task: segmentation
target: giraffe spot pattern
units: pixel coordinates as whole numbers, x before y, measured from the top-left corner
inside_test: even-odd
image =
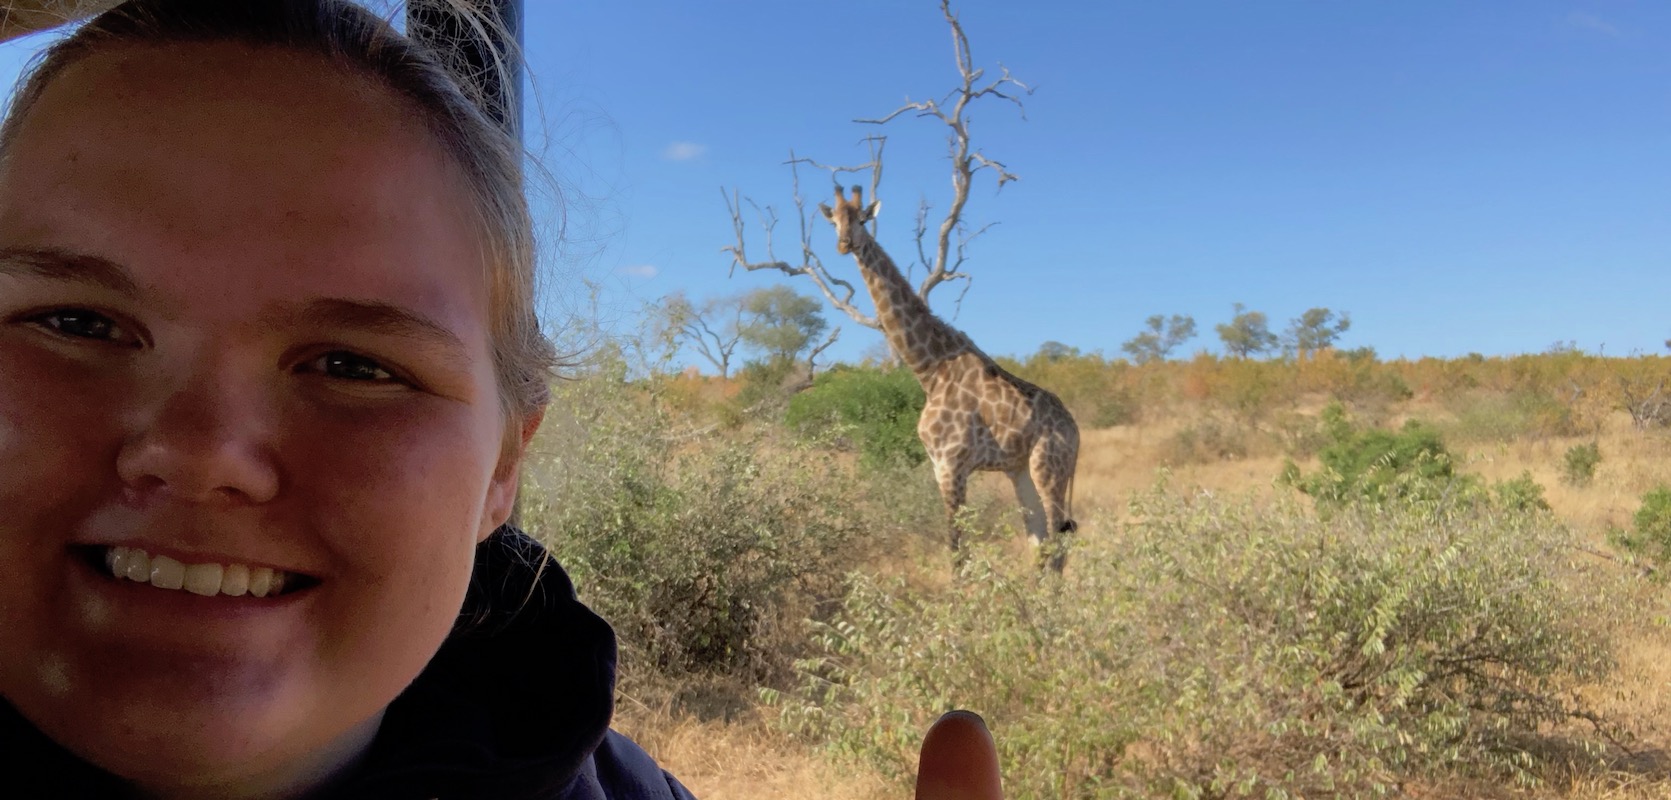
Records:
[[[947,512],[949,542],[956,551],[960,535],[954,522],[957,509],[964,503],[968,476],[978,469],[1010,472],[1022,504],[1042,505],[1045,529],[1057,538],[1040,555],[1048,553],[1049,566],[1060,571],[1065,553],[1064,536],[1078,529],[1068,508],[1080,437],[1075,421],[1056,395],[1008,373],[978,350],[968,336],[936,317],[865,227],[876,207],[863,205],[861,191],[855,186],[850,200],[837,189],[834,208],[824,213],[836,229],[839,250],[854,256],[877,311],[877,318],[889,344],[922,383],[927,397],[917,430],[934,466]]]

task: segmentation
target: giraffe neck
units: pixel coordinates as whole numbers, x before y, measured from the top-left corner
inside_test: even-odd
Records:
[[[890,346],[924,384],[941,362],[966,352],[976,351],[968,337],[935,316],[880,245],[862,228],[852,235],[852,251],[877,310],[877,317]]]

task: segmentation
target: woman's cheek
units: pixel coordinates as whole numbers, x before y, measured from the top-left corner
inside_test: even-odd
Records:
[[[21,347],[0,337],[0,487],[6,487],[18,477],[43,481],[63,481],[70,477],[52,469],[52,475],[42,474],[44,463],[64,462],[75,465],[77,473],[90,475],[100,467],[97,456],[114,444],[119,419],[135,388],[128,374],[98,371],[32,347]]]
[[[472,542],[498,452],[496,432],[481,425],[470,407],[427,396],[374,408],[320,410],[287,424],[286,472],[293,476],[293,489],[319,517],[320,528],[348,540],[337,545],[359,551],[369,560],[396,560],[427,547],[449,547],[453,539]]]

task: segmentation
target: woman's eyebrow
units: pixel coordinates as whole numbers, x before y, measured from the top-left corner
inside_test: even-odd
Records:
[[[468,349],[457,335],[446,326],[418,312],[387,302],[334,298],[320,298],[308,302],[292,314],[284,314],[285,322],[309,327],[328,328],[343,328],[410,339],[448,351],[446,356],[461,359],[466,357]]]
[[[0,275],[16,275],[87,284],[104,288],[123,295],[132,297],[140,294],[139,286],[126,269],[116,263],[100,257],[52,248],[14,248],[0,248]]]
[[[445,349],[450,357],[464,358],[469,351],[457,335],[444,325],[418,312],[387,302],[330,298],[319,298],[306,303],[298,311],[280,315],[283,319],[269,319],[268,323],[286,323],[319,328],[344,328],[410,339]],[[51,248],[15,248],[0,248],[0,276],[15,275],[94,285],[130,297],[137,297],[141,292],[137,282],[125,268],[108,259]]]

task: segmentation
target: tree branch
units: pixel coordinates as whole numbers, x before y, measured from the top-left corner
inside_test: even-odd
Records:
[[[970,288],[972,288],[972,276],[965,273],[955,273],[945,280],[954,280],[961,281],[965,284],[954,302],[954,310],[952,316],[954,320],[960,315],[962,303]]]
[[[990,96],[1016,105],[1023,120],[1027,119],[1021,97],[1031,94],[1035,88],[1014,77],[1000,62],[998,76],[989,78],[985,70],[974,65],[968,39],[949,0],[940,0],[941,12],[951,32],[959,83],[941,99],[912,100],[908,95],[902,105],[879,117],[853,120],[859,124],[884,125],[904,115],[935,118],[948,129],[947,147],[952,169],[953,195],[937,225],[930,246],[928,217],[931,206],[924,197],[917,212],[914,229],[918,259],[926,271],[915,292],[926,302],[935,287],[952,280],[965,282],[957,301],[959,308],[973,281],[961,268],[968,258],[968,245],[993,226],[987,223],[970,233],[964,217],[975,173],[991,171],[998,190],[1019,178],[1001,161],[990,157],[974,146],[967,112],[971,103]],[[726,197],[738,244],[723,249],[733,255],[732,271],[739,264],[748,270],[773,269],[813,280],[830,304],[867,328],[880,329],[877,318],[859,312],[852,302],[856,294],[852,285],[832,275],[818,259],[811,246],[806,203],[800,193],[797,166],[804,165],[830,172],[832,183],[841,188],[843,175],[869,171],[871,198],[879,197],[886,137],[874,134],[865,138],[871,150],[871,161],[856,166],[829,165],[791,154],[788,163],[794,172],[795,202],[802,229],[800,265],[779,260],[771,249],[771,234],[777,220],[768,207],[761,223],[766,235],[767,260],[751,263],[743,249],[745,233],[740,204],[734,191]]]
[[[836,343],[841,330],[840,326],[835,326],[823,342],[812,349],[807,358],[808,376],[809,382],[816,373],[816,360],[823,352]]]
[[[693,315],[685,321],[684,331],[687,336],[697,342],[700,351],[721,373],[721,377],[729,377],[729,364],[741,339],[740,328],[741,309],[740,305],[733,309],[733,318],[730,325],[723,329],[723,333],[712,328],[702,314]]]
[[[925,196],[921,201],[916,216],[914,226],[914,236],[918,259],[913,265],[907,276],[908,281],[916,265],[920,264],[926,269],[931,262],[925,249],[925,241],[927,234],[927,224],[928,214],[931,208]],[[921,291],[918,296],[922,296]]]
[[[797,209],[801,230],[801,264],[792,264],[776,257],[773,236],[778,220],[774,208],[757,206],[751,199],[737,197],[735,190],[730,194],[722,193],[733,223],[737,243],[721,250],[732,255],[731,273],[739,266],[748,271],[777,270],[791,276],[804,276],[812,281],[830,304],[860,324],[879,330],[880,325],[873,316],[864,315],[852,302],[857,293],[852,284],[829,273],[811,246],[811,229],[807,222],[804,199],[799,190],[798,174],[793,165],[802,162],[791,154],[790,165],[795,176],[793,201]],[[759,214],[767,252],[765,261],[749,261],[746,252],[746,226],[742,218],[741,205],[746,200]]]
[[[925,247],[927,202],[920,212],[917,226],[919,255],[927,273],[919,285],[918,294],[926,302],[935,287],[950,280],[968,280],[960,268],[966,257],[967,244],[992,226],[984,226],[971,235],[963,236],[964,214],[975,173],[988,169],[996,173],[998,189],[1019,178],[1001,162],[987,156],[974,147],[966,112],[971,103],[983,97],[994,96],[1015,104],[1025,120],[1024,106],[1015,92],[1031,95],[1033,88],[1017,79],[1000,63],[1001,76],[981,86],[985,71],[974,66],[968,39],[948,0],[941,0],[941,11],[952,33],[955,60],[962,82],[942,100],[909,101],[879,118],[854,120],[861,123],[881,125],[907,113],[936,118],[950,129],[948,148],[952,165],[953,198],[938,226],[931,259]],[[954,233],[960,234],[954,245]]]

